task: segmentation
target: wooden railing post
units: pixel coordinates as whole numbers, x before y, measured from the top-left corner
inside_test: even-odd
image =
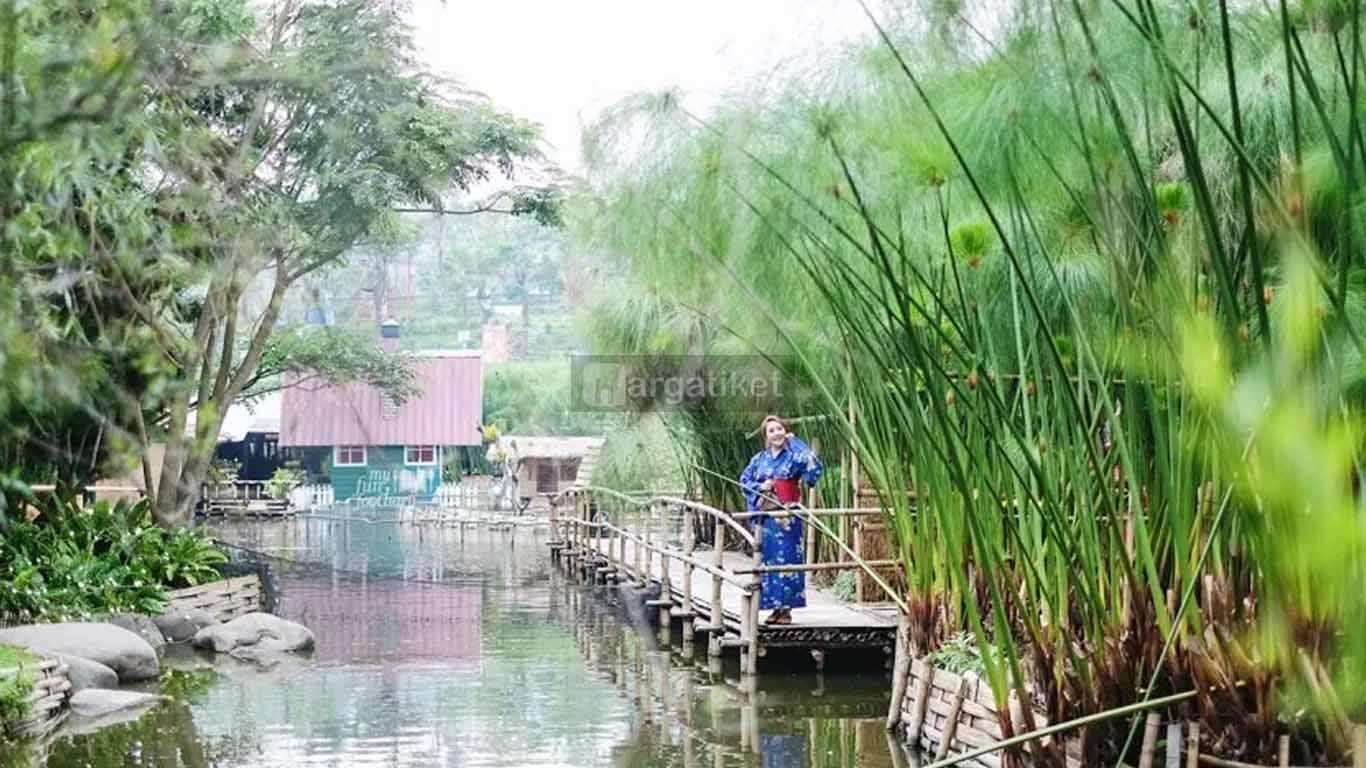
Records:
[[[645,528],[641,524],[641,515],[638,509],[633,517],[636,538],[635,549],[636,583],[640,586],[648,586],[648,573],[645,559],[647,555],[646,546],[648,539]]]
[[[616,559],[616,581],[620,583],[629,581],[626,563],[626,533],[630,528],[630,523],[627,522],[628,509],[624,501],[620,507],[622,513],[616,517],[616,525],[620,530],[616,531],[617,541],[616,546],[621,550]]]
[[[751,578],[751,583],[742,600],[742,648],[744,652],[742,660],[742,674],[752,676],[757,675],[759,614],[762,590],[761,574],[755,572]],[[762,551],[763,525],[755,525],[752,560],[754,569],[762,567]]]
[[[592,562],[592,532],[589,523],[593,499],[590,494],[585,494],[580,512],[580,525],[579,523],[581,545],[580,556],[580,580],[589,575]]]
[[[557,518],[558,520],[557,509],[562,497],[552,497],[550,501],[549,528],[549,537],[552,542],[561,542],[557,535],[558,531]]]
[[[693,618],[694,606],[692,592],[692,583],[694,571],[693,559],[695,547],[694,520],[694,510],[686,505],[683,509],[683,540],[682,547],[686,557],[683,563],[682,606],[682,635],[685,655],[691,656],[694,639],[693,630],[694,625]],[[691,712],[690,706],[686,711]]]
[[[716,570],[712,574],[712,583],[709,626],[711,630],[708,647],[709,656],[718,657],[722,655],[722,639],[724,635],[724,616],[722,602],[722,582],[719,573],[723,567],[725,526],[719,517],[714,519],[714,553],[713,566]]]
[[[660,559],[660,580],[661,590],[659,600],[659,621],[661,632],[661,646],[669,645],[671,625],[670,609],[672,602],[670,571],[668,552],[670,539],[668,531],[669,504],[662,502],[656,503],[659,535]]]

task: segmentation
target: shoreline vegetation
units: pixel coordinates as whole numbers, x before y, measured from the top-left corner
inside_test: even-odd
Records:
[[[812,395],[786,415],[822,415],[823,455],[840,456],[832,489],[861,473],[875,488],[894,536],[915,655],[942,654],[946,641],[970,633],[999,706],[1013,694],[1036,702],[1053,723],[1194,689],[1195,697],[1170,707],[1170,719],[1200,721],[1205,749],[1230,759],[1274,765],[1280,736],[1289,733],[1294,764],[1350,763],[1355,724],[1366,722],[1366,629],[1358,619],[1366,568],[1361,502],[1364,218],[1360,3],[1202,4],[1143,1],[1012,3],[995,38],[984,38],[963,6],[928,11],[927,29],[873,19],[879,38],[803,78],[773,79],[699,117],[671,92],[626,99],[589,133],[589,184],[567,216],[583,247],[609,255],[590,309],[600,350],[665,362],[677,354],[790,356]],[[724,428],[730,404],[700,401],[668,417],[689,454],[705,466],[735,466],[723,454],[744,451],[743,427]],[[1138,718],[1093,723],[1086,731],[1086,765],[1136,759]],[[701,487],[707,501],[725,506],[727,490]]]

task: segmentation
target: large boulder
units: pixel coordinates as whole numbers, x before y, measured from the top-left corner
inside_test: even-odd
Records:
[[[132,691],[88,689],[74,693],[69,700],[69,705],[73,715],[86,718],[101,718],[119,712],[130,710],[139,710],[167,700],[165,696]]]
[[[202,609],[193,609],[172,611],[155,617],[153,621],[166,640],[173,643],[177,643],[191,641],[200,630],[218,623],[213,615]]]
[[[121,627],[137,634],[145,640],[155,649],[161,648],[166,642],[163,634],[152,617],[138,614],[115,614],[103,619],[107,623]]]
[[[118,687],[119,681],[118,677],[114,670],[103,664],[89,659],[62,653],[51,653],[52,656],[67,666],[67,677],[73,691],[80,691],[88,689],[113,689]]]
[[[219,653],[228,653],[240,647],[251,646],[262,652],[290,652],[311,650],[314,645],[314,637],[311,631],[299,624],[285,620],[270,614],[257,612],[243,615],[223,624],[208,627],[199,631],[194,638],[194,647],[212,650]]]
[[[105,623],[72,622],[21,626],[0,630],[0,643],[15,645],[40,653],[65,654],[95,661],[113,670],[121,682],[125,683],[156,678],[159,673],[159,663],[155,649],[140,636],[124,628]]]

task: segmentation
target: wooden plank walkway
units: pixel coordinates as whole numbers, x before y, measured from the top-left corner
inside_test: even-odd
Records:
[[[742,521],[746,516],[732,515],[699,502],[675,497],[631,495],[604,488],[572,488],[556,499],[550,516],[552,557],[576,578],[595,583],[615,582],[662,588],[658,597],[646,604],[659,610],[661,628],[669,628],[674,620],[682,622],[684,644],[692,644],[699,633],[707,636],[707,653],[715,658],[728,649],[739,649],[742,675],[757,675],[758,661],[768,647],[808,648],[820,668],[828,649],[880,649],[889,664],[895,651],[900,614],[893,595],[887,604],[847,603],[811,583],[811,572],[830,572],[894,566],[895,562],[823,563],[764,566],[751,554],[720,550],[715,543],[738,537],[751,552],[761,541]],[[807,606],[793,611],[791,624],[765,625],[758,604],[763,590],[758,573],[773,570],[808,572]],[[880,518],[882,509],[825,510],[821,514]],[[710,528],[712,545],[699,544],[699,530]],[[667,642],[669,632],[661,632],[661,642]]]
[[[852,604],[839,599],[827,590],[812,584],[808,573],[806,593],[807,607],[793,610],[791,625],[758,625],[758,639],[760,647],[802,647],[820,650],[835,648],[883,648],[889,654],[893,651],[898,614],[894,604]],[[728,581],[723,581],[721,589],[722,614],[727,635],[740,638],[743,627],[742,609],[744,589]],[[692,612],[703,621],[712,614],[713,575],[695,567],[692,574]],[[676,558],[669,558],[670,602],[677,608],[682,606],[684,599],[685,564]],[[622,542],[616,538],[596,538],[588,540],[588,544],[600,563],[619,560]],[[752,557],[739,552],[723,552],[723,570],[734,573],[752,567]],[[637,561],[636,542],[627,539],[625,543],[627,577],[638,584],[643,582],[634,565]],[[655,555],[649,584],[660,584],[659,558]]]

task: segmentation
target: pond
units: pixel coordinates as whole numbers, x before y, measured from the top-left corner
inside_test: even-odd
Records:
[[[718,667],[682,657],[677,648],[661,648],[649,628],[633,628],[606,590],[567,583],[550,564],[544,529],[502,530],[298,518],[281,522],[244,522],[216,526],[225,540],[278,558],[279,614],[307,625],[318,635],[316,653],[266,669],[225,658],[213,661],[189,651],[167,655],[163,689],[176,698],[137,721],[82,735],[66,734],[1,763],[66,768],[113,768],[117,766],[269,768],[275,766],[676,766],[804,768],[889,767],[904,764],[882,727],[890,689],[887,673],[768,672],[754,685],[743,684],[733,663]]]

